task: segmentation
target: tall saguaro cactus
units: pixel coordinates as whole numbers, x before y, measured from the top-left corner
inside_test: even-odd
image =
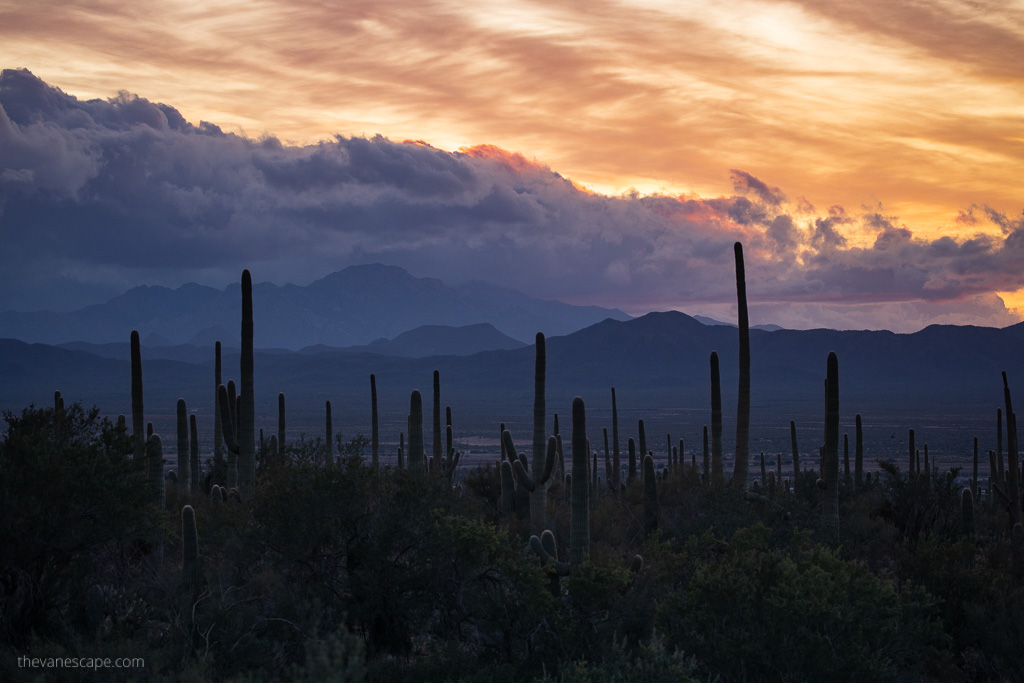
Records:
[[[131,368],[131,393],[133,440],[133,454],[136,459],[146,458],[146,427],[144,413],[141,350],[140,338],[138,330],[132,330],[130,340]]]
[[[530,515],[531,532],[540,534],[547,526],[547,495],[551,480],[551,469],[545,467],[549,460],[547,456],[546,411],[546,345],[543,333],[537,332],[535,339],[535,361],[532,454],[531,466],[534,479],[534,487],[531,494]]]
[[[736,242],[734,246],[735,257],[739,336],[739,381],[737,405],[736,446],[735,462],[732,483],[734,488],[744,490],[747,486],[749,459],[750,391],[750,354],[749,331],[744,262],[741,242]]]
[[[583,399],[577,395],[572,402],[572,443],[573,455],[572,502],[570,536],[570,564],[575,567],[589,557],[590,543],[590,528],[589,479],[586,475],[589,457],[587,441],[585,407]]]
[[[255,414],[254,391],[254,335],[253,312],[252,281],[250,272],[246,269],[242,274],[241,288],[242,292],[241,350],[240,363],[240,383],[238,425],[238,484],[244,498],[251,494],[255,480]]]
[[[1006,479],[1010,508],[1011,524],[1021,524],[1021,496],[1019,474],[1018,436],[1017,432],[1016,416],[1013,410],[1006,372],[1002,373],[1006,413],[1007,451],[1007,462]]]
[[[182,495],[187,495],[191,493],[191,481],[192,477],[190,455],[187,406],[184,398],[179,398],[176,405],[177,437],[177,488]]]
[[[717,352],[712,351],[710,358],[711,388],[711,483],[713,487],[720,487],[724,481],[724,477],[722,457],[722,414],[719,360]]]
[[[839,530],[839,500],[838,495],[839,473],[839,388],[838,361],[835,353],[830,351],[827,361],[827,375],[825,385],[825,441],[823,455],[822,478],[824,482],[824,497],[822,519],[824,531],[838,540]]]

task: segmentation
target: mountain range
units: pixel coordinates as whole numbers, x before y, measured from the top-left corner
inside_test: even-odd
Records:
[[[432,278],[416,278],[400,267],[373,264],[348,267],[303,287],[290,284],[279,286],[267,282],[254,284],[256,347],[296,349],[317,345],[344,347],[372,344],[426,325],[457,327],[488,323],[502,334],[523,343],[530,343],[539,329],[553,335],[567,334],[608,318],[624,320],[630,317],[618,310],[535,299],[515,291],[477,282],[452,287]],[[222,290],[190,283],[174,289],[157,286],[138,286],[107,302],[64,313],[7,311],[0,313],[0,337],[52,344],[83,342],[101,344],[125,341],[132,329],[138,330],[149,346],[189,345],[208,346],[219,340],[231,345],[237,334],[241,298],[240,285],[235,282]]]
[[[1008,373],[1011,390],[1024,386],[1024,323],[1001,329],[964,326],[932,326],[911,335],[877,331],[792,330],[751,330],[752,450],[787,451],[790,420],[797,420],[805,446],[816,447],[821,437],[825,359],[834,350],[840,361],[840,404],[844,430],[852,430],[853,414],[862,412],[875,454],[898,457],[907,427],[917,427],[919,443],[932,443],[933,458],[950,452],[967,453],[972,436],[982,436],[982,457],[994,444],[995,411],[1003,403],[1002,370]],[[419,389],[428,403],[433,370],[441,372],[443,404],[453,406],[458,434],[496,434],[499,421],[527,435],[533,396],[534,346],[414,358],[373,352],[374,343],[359,349],[262,350],[256,353],[256,394],[258,423],[270,429],[275,425],[277,392],[287,395],[290,429],[315,433],[322,429],[324,401],[331,400],[339,433],[369,433],[369,373],[376,374],[384,438],[392,442],[405,427],[411,389]],[[667,311],[628,320],[608,319],[570,334],[547,336],[547,411],[566,415],[574,394],[586,398],[593,439],[609,424],[610,388],[615,386],[624,434],[640,417],[647,420],[649,434],[685,436],[692,448],[699,449],[700,429],[709,419],[709,354],[716,350],[720,357],[726,435],[730,434],[736,398],[738,347],[736,328],[706,325],[683,313]],[[0,339],[0,405],[5,411],[52,401],[52,391],[59,388],[67,401],[81,400],[113,414],[130,412],[130,371],[126,347],[121,358],[108,358],[84,350]],[[143,352],[146,413],[160,431],[172,430],[175,401],[181,396],[201,417],[203,439],[212,431],[213,353],[208,346],[186,360],[163,358],[150,349]],[[229,352],[224,360],[224,379],[237,375],[238,352]],[[445,336],[445,330],[428,330],[429,334]]]

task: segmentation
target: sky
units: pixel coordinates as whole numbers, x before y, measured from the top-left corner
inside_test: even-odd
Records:
[[[744,242],[752,324],[914,331],[933,322],[1006,326],[1024,316],[1024,55],[1024,2],[761,1],[671,2],[656,0],[565,2],[320,2],[306,1],[0,2],[0,185],[0,310],[68,309],[106,299],[133,285],[199,282],[222,287],[249,266],[257,280],[303,284],[350,264],[382,261],[455,284],[476,278],[566,302],[614,306],[634,314],[671,308],[728,320],[735,317],[732,243]]]

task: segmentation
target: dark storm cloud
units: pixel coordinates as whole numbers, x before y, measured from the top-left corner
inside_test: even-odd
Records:
[[[638,310],[734,301],[731,247],[735,239],[745,242],[752,301],[857,303],[930,302],[937,307],[1024,286],[1024,230],[1021,223],[985,208],[983,218],[1005,230],[1006,238],[920,240],[878,207],[855,217],[836,205],[822,217],[801,196],[791,205],[782,191],[739,169],[730,173],[739,195],[709,199],[663,195],[610,197],[583,191],[539,163],[494,147],[480,146],[452,153],[418,142],[397,143],[382,137],[342,137],[303,147],[288,146],[271,137],[252,139],[225,133],[210,123],[190,124],[173,108],[124,93],[110,100],[78,101],[23,71],[4,71],[0,79],[0,232],[6,253],[0,279],[6,309],[24,300],[60,308],[70,286],[81,292],[108,292],[140,283],[177,285],[190,280],[221,286],[249,266],[259,280],[305,283],[355,262],[382,261],[454,283],[479,278],[538,296]],[[871,246],[849,247],[844,232],[851,227],[876,233]]]

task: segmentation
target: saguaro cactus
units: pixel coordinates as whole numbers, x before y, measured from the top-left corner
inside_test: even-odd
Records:
[[[224,444],[227,449],[226,476],[226,488],[236,488],[238,476],[237,457],[239,447],[236,434],[237,434],[236,411],[230,408],[237,403],[233,398],[234,383],[229,381],[228,388],[221,384],[218,388],[218,401],[220,408],[219,422],[221,426],[222,438]]]
[[[642,475],[642,459],[648,452],[647,448],[645,428],[644,422],[642,419],[638,421],[638,442],[640,462],[638,464],[641,469],[641,477]]]
[[[1007,442],[1007,461],[1006,482],[1007,486],[1011,519],[1011,524],[1021,524],[1021,502],[1018,455],[1018,437],[1016,423],[1016,417],[1012,407],[1011,397],[1005,370],[1002,375],[1004,390]]]
[[[241,348],[240,365],[240,387],[238,413],[238,486],[243,497],[247,498],[251,495],[255,480],[255,430],[253,312],[252,281],[250,272],[246,269],[242,274],[241,286],[242,294]]]
[[[713,351],[710,356],[711,378],[711,466],[711,482],[713,487],[720,487],[724,482],[724,477],[722,457],[722,419],[721,390],[718,353]]]
[[[191,469],[188,424],[188,415],[186,403],[183,398],[179,398],[176,405],[177,447],[177,464],[178,490],[181,495],[188,495],[191,491]]]
[[[544,334],[537,332],[535,339],[534,405],[533,410],[532,455],[533,489],[531,489],[530,522],[532,533],[540,533],[547,525],[547,495],[551,480],[552,465],[557,449],[556,442],[551,441],[549,446],[546,431],[546,347]]]
[[[745,274],[741,242],[736,242],[734,246],[736,269],[736,281],[738,305],[739,347],[739,381],[737,406],[736,446],[735,463],[732,482],[733,487],[739,490],[746,489],[748,476],[749,454],[750,392],[750,356],[749,327],[746,294]]]
[[[588,455],[585,408],[583,399],[578,396],[573,399],[572,410],[572,436],[573,460],[572,501],[570,537],[570,564],[574,566],[582,562],[589,556],[590,540],[589,516],[590,512],[589,497],[589,484],[587,475]]]
[[[132,330],[130,338],[131,375],[131,392],[133,439],[133,454],[136,459],[146,458],[146,427],[144,413],[141,350],[140,338],[138,330]]]
[[[830,351],[827,361],[827,376],[825,384],[825,444],[823,450],[822,477],[824,484],[824,496],[822,518],[824,531],[838,540],[839,530],[839,499],[838,495],[839,473],[838,447],[839,433],[839,388],[838,361],[835,353]]]

